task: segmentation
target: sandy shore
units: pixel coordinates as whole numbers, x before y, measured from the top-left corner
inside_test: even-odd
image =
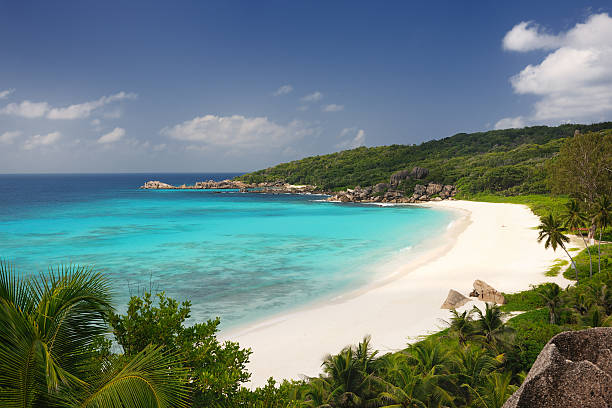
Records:
[[[520,205],[458,201],[429,202],[432,207],[453,209],[461,212],[461,217],[435,247],[424,252],[408,265],[401,266],[399,270],[390,270],[388,278],[355,292],[344,295],[333,300],[289,313],[256,324],[221,333],[221,337],[239,342],[242,347],[251,347],[253,352],[249,366],[253,386],[264,385],[268,377],[297,379],[303,376],[315,376],[319,374],[322,360],[326,354],[339,352],[345,345],[358,343],[364,335],[371,334],[373,346],[383,352],[400,350],[417,337],[435,331],[442,326],[441,319],[448,319],[449,311],[439,309],[451,287],[467,295],[475,279],[481,279],[503,292],[513,292],[528,289],[530,285],[553,280],[564,287],[570,282],[561,277],[549,278],[543,274],[556,259],[565,259],[565,254],[559,249],[556,253],[537,243],[537,231],[533,228],[539,224],[538,218],[525,206]],[[461,309],[471,307],[474,303],[470,302]]]

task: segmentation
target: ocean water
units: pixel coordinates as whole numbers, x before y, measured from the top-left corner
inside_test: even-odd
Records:
[[[90,264],[109,275],[112,282],[117,309],[124,310],[130,296],[141,293],[145,289],[164,290],[169,296],[192,301],[192,320],[201,320],[220,315],[223,329],[250,322],[359,287],[377,278],[382,264],[401,257],[406,260],[415,256],[425,239],[443,233],[456,216],[447,211],[409,206],[379,206],[322,202],[323,197],[314,195],[266,195],[229,191],[217,192],[196,190],[158,191],[137,189],[147,180],[159,180],[173,184],[192,183],[201,180],[230,178],[237,174],[105,174],[101,175],[0,175],[0,257],[12,261],[23,273],[41,273],[50,265],[67,264]]]

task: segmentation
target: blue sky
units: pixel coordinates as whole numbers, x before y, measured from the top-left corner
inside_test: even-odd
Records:
[[[322,154],[362,145],[411,144],[458,133],[539,124],[612,120],[612,23],[609,2],[418,2],[298,1],[56,2],[0,1],[0,172],[248,171],[315,154]]]

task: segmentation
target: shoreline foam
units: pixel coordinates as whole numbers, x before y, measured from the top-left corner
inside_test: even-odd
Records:
[[[287,312],[252,324],[231,329],[221,333],[221,338],[240,342],[241,347],[250,347],[254,351],[248,367],[252,375],[250,386],[263,386],[268,377],[294,379],[319,375],[321,362],[326,354],[339,352],[345,345],[358,343],[364,335],[371,334],[373,347],[383,352],[401,350],[409,340],[438,330],[440,319],[448,318],[448,311],[439,308],[451,288],[467,295],[475,278],[483,280],[505,293],[528,289],[530,285],[552,280],[564,287],[570,282],[561,277],[547,277],[543,274],[557,258],[562,258],[563,254],[544,249],[537,241],[537,231],[538,219],[525,205],[456,201],[427,202],[430,207],[464,212],[464,216],[452,222],[441,243],[425,251],[408,264],[389,271],[385,277],[371,282],[364,287],[309,306]],[[472,301],[460,309],[469,308],[480,302]]]

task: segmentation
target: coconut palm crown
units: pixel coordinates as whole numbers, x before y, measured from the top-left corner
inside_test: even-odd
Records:
[[[107,318],[111,308],[110,286],[107,280],[91,268],[74,266],[56,268],[43,275],[27,277],[18,274],[10,263],[0,260],[0,406],[7,408],[53,407],[93,407],[100,408],[159,407],[186,407],[186,391],[183,385],[184,372],[177,357],[151,345],[132,358],[101,359],[96,344],[108,333]]]
[[[576,281],[578,281],[578,271],[574,260],[567,250],[565,244],[569,242],[569,237],[563,233],[563,228],[559,220],[555,218],[551,213],[550,215],[541,217],[540,220],[541,224],[538,227],[539,231],[538,242],[544,241],[544,245],[547,250],[550,246],[556,252],[557,247],[561,247],[570,259],[574,270],[575,271]]]

